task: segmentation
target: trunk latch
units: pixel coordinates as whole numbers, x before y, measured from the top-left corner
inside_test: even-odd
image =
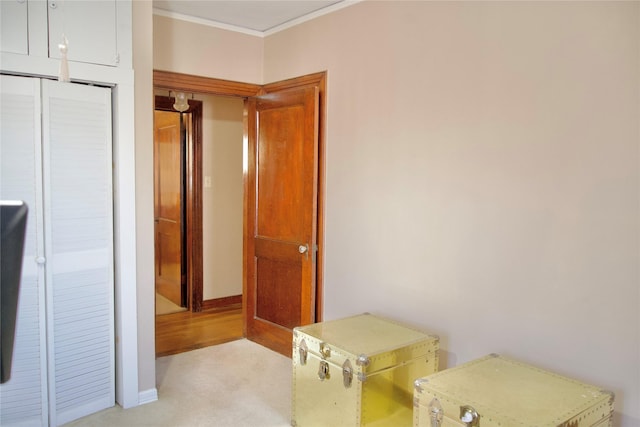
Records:
[[[298,347],[299,353],[299,357],[300,363],[301,365],[305,365],[307,361],[308,349],[306,343],[304,339],[302,339],[299,344],[299,349]]]
[[[318,374],[318,378],[322,381],[330,379],[329,364],[325,360],[321,360],[319,366]]]
[[[343,384],[345,388],[350,388],[352,383],[353,375],[353,371],[352,366],[349,360],[350,359],[346,359],[342,367],[343,377]]]
[[[438,399],[433,397],[429,405],[430,423],[431,427],[440,427],[442,422],[443,416],[443,409]]]

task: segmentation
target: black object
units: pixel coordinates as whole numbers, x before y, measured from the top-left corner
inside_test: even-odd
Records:
[[[24,248],[28,207],[24,202],[0,201],[0,310],[0,383],[4,383],[10,379],[13,354],[17,308]]]

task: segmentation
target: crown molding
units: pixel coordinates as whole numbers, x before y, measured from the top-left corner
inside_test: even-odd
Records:
[[[217,28],[249,35],[257,37],[264,37],[264,32],[253,30],[223,23],[216,21],[196,17],[167,11],[155,8],[153,8],[153,14],[156,15],[184,21]]]
[[[284,23],[264,31],[259,31],[215,21],[163,10],[157,8],[153,8],[153,14],[156,15],[184,21],[226,30],[263,38],[303,23],[361,2],[366,0],[346,0],[341,2],[321,9],[303,16]]]
[[[366,0],[346,0],[341,2],[340,2],[305,15],[264,31],[262,35],[268,36],[292,27],[300,24],[345,8]]]

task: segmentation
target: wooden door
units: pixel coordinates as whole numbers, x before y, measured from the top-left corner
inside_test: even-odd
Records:
[[[319,94],[317,86],[280,91],[248,99],[248,133],[246,197],[245,264],[245,325],[247,338],[288,356],[291,356],[292,328],[315,322],[317,227]]]
[[[183,274],[182,219],[182,199],[183,195],[182,168],[181,118],[179,113],[155,110],[154,115],[154,198],[155,232],[155,271],[156,291],[179,306],[184,306]]]

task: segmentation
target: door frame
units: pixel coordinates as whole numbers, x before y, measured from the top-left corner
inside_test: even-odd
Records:
[[[185,193],[183,198],[185,205],[181,207],[184,222],[183,227],[184,235],[181,242],[182,248],[183,263],[186,267],[187,276],[185,281],[186,289],[186,309],[193,311],[201,311],[203,300],[202,290],[203,276],[202,268],[194,268],[202,263],[202,185],[195,185],[199,179],[201,183],[202,143],[202,101],[189,99],[189,109],[184,112],[191,114],[191,128],[189,136],[185,142],[185,157],[184,184],[183,189]],[[174,98],[160,95],[154,95],[154,110],[177,112],[173,107]],[[200,164],[199,168],[193,167]]]
[[[264,85],[260,85],[158,70],[153,70],[153,89],[158,89],[215,95],[238,97],[245,99],[243,118],[244,125],[243,150],[246,156],[248,132],[247,118],[248,114],[246,98],[285,89],[314,85],[318,87],[319,93],[318,177],[317,232],[316,299],[316,321],[322,321],[323,313],[324,230],[325,168],[325,131],[326,87],[327,71],[306,75]],[[191,311],[200,311],[202,307],[202,265],[203,259],[202,250],[202,198],[198,200],[186,200],[193,213],[191,225],[187,224],[187,234],[192,233],[194,245],[190,245],[193,253],[193,265],[199,265],[200,278],[192,282],[193,307]],[[202,154],[200,146],[196,157],[189,157],[194,169],[192,184],[195,188],[202,188]],[[247,172],[245,164],[243,170],[244,191],[243,228],[243,242],[246,242],[247,224],[247,205],[252,202],[247,199]],[[246,294],[246,252],[243,256],[243,299]],[[243,320],[246,315],[246,303],[243,303]],[[199,295],[199,305],[195,305],[196,295]],[[246,337],[246,326],[243,321],[243,333]]]

